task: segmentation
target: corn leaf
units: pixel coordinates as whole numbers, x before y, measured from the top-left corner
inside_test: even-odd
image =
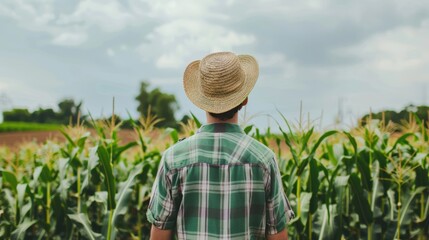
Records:
[[[249,125],[244,128],[244,132],[247,134],[249,134],[249,133],[253,128],[255,126],[251,125]]]
[[[362,186],[361,187],[359,178],[356,173],[352,173],[350,176],[349,181],[350,186],[352,190],[353,196],[352,200],[359,216],[359,220],[363,223],[367,225],[368,225],[373,222],[373,214],[371,210],[370,206],[367,200],[364,196]]]
[[[86,236],[89,239],[94,240],[103,239],[101,234],[97,233],[92,230],[90,222],[87,216],[88,215],[82,214],[84,213],[80,213],[78,214],[68,214],[67,216],[78,226],[79,232]]]
[[[4,182],[8,182],[10,184],[11,188],[14,192],[16,192],[16,188],[18,184],[18,181],[15,175],[11,172],[4,170],[0,170],[1,175]]]
[[[25,239],[25,235],[27,230],[33,225],[37,222],[37,220],[33,220],[31,221],[27,219],[23,222],[24,223],[19,224],[13,232],[12,231],[11,239],[16,240],[21,240]]]
[[[195,122],[197,127],[199,128],[203,125],[201,123],[195,115],[191,112],[192,113],[190,113],[192,117]]]
[[[317,140],[316,144],[312,147],[310,155],[311,155],[315,156],[314,155],[317,149],[324,139],[334,134],[338,133],[339,132],[335,130],[331,130],[331,131],[326,132]]]
[[[318,198],[317,194],[319,189],[320,182],[318,178],[319,176],[319,168],[315,159],[313,157],[309,162],[309,173],[310,171],[308,182],[308,190],[311,191],[312,195],[310,202],[310,208],[309,210],[311,214],[315,213],[317,209],[318,205]]]
[[[143,164],[137,164],[133,169],[129,175],[127,180],[121,185],[120,190],[116,196],[116,201],[117,205],[113,213],[113,225],[115,226],[118,220],[120,215],[124,215],[127,211],[127,209],[129,201],[130,196],[133,191],[132,187],[135,183],[135,177],[142,173],[142,170]]]
[[[115,208],[116,205],[115,198],[116,189],[115,184],[115,179],[112,172],[112,167],[108,152],[104,146],[99,146],[97,151],[102,171],[104,175],[104,182],[107,189],[108,195],[108,210],[116,209]]]
[[[79,193],[81,193],[86,189],[90,182],[92,174],[92,171],[96,169],[99,164],[99,157],[97,153],[98,146],[96,146],[89,149],[88,163],[87,168],[87,174],[86,174],[82,183],[81,192]]]
[[[357,164],[357,167],[361,175],[362,184],[365,189],[369,191],[371,191],[372,187],[371,176],[371,174],[369,166],[369,153],[365,151],[360,151],[362,152],[359,152],[356,164]]]
[[[288,135],[280,126],[279,128],[283,135],[285,142],[289,148],[291,152],[295,165],[298,166],[300,161],[299,160],[298,156],[296,152]]]
[[[310,202],[312,197],[312,193],[310,192],[302,192],[301,195],[301,202],[297,204],[301,204],[301,215],[300,219],[301,223],[305,226],[308,218],[308,214],[310,209]]]
[[[406,214],[407,213],[412,201],[413,201],[416,196],[421,193],[428,188],[427,187],[427,186],[423,187],[419,187],[415,189],[412,193],[403,209],[401,211],[405,214],[402,214],[400,219],[399,220],[399,226],[401,226],[405,218]],[[394,239],[398,239],[397,233],[396,232]]]
[[[177,130],[173,128],[167,128],[166,130],[167,134],[168,132],[169,134],[175,144],[176,143],[179,141],[179,138]]]
[[[385,154],[388,155],[395,149],[398,144],[408,144],[408,141],[406,140],[409,136],[416,135],[413,133],[406,133],[404,134],[396,140],[394,144],[390,150]]]

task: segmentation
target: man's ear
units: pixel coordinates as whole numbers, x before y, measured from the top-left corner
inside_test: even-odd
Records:
[[[246,97],[246,99],[242,102],[241,106],[243,106],[247,105],[248,101],[248,97]]]

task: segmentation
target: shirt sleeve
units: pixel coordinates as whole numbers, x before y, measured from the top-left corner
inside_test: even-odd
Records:
[[[151,197],[148,209],[146,214],[148,221],[156,227],[160,229],[174,229],[176,225],[177,211],[177,202],[175,198],[172,193],[171,179],[168,173],[168,169],[165,163],[165,154],[160,163],[159,168],[152,190]]]
[[[282,181],[278,166],[275,157],[273,157],[270,162],[270,169],[268,185],[268,190],[266,202],[266,234],[270,235],[275,234],[282,231],[286,226],[287,222],[294,218],[294,213],[287,198],[283,189]]]

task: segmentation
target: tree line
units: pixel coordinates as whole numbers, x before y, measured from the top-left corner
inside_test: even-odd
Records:
[[[7,111],[3,111],[3,122],[33,122],[40,123],[63,124],[75,124],[79,121],[88,124],[91,120],[89,115],[83,114],[81,110],[83,103],[82,101],[78,102],[72,99],[62,99],[57,105],[58,109],[57,111],[52,108],[39,108],[32,112],[25,108],[15,108]],[[157,127],[167,127],[178,128],[180,122],[186,122],[189,117],[190,116],[184,115],[179,122],[174,116],[179,107],[176,98],[173,94],[165,93],[159,88],[150,88],[149,82],[143,81],[140,84],[139,92],[135,99],[138,103],[137,110],[140,114],[140,116],[146,116],[150,114],[162,120],[156,124]],[[136,124],[138,124],[138,120],[132,119],[123,119],[119,116],[115,115],[115,121],[118,122],[123,121],[122,128],[132,128],[133,125],[132,120]],[[110,116],[105,120],[111,120],[112,116]]]
[[[76,103],[73,99],[64,99],[58,103],[58,112],[51,108],[40,108],[32,112],[25,108],[15,108],[11,110],[7,111],[3,111],[3,122],[30,122],[43,123],[64,124],[68,124],[70,120],[77,122],[78,115],[82,106],[83,102]]]
[[[424,123],[429,123],[429,106],[415,106],[411,104],[407,106],[403,109],[398,112],[391,110],[387,110],[379,112],[366,114],[359,120],[363,125],[367,124],[369,119],[373,119],[384,120],[386,125],[390,121],[396,124],[404,124],[404,122],[410,121],[410,116],[417,121],[426,122]]]
[[[185,115],[179,120],[175,119],[175,114],[179,107],[175,95],[163,92],[160,88],[156,87],[151,89],[148,82],[141,81],[139,91],[135,99],[138,103],[137,110],[141,116],[146,116],[150,114],[157,117],[163,121],[157,123],[156,127],[167,127],[178,128],[181,122],[185,122],[189,119],[189,115]],[[65,124],[75,124],[79,121],[88,123],[90,116],[82,114],[81,110],[83,102],[76,102],[72,99],[64,99],[59,102],[57,111],[51,108],[40,108],[32,112],[24,108],[17,108],[7,111],[3,111],[3,122],[31,122],[42,123]],[[399,111],[387,110],[380,112],[366,114],[359,120],[364,126],[369,118],[384,120],[386,124],[390,121],[401,125],[403,121],[408,121],[410,114],[422,121],[429,122],[429,106],[418,106],[410,105]],[[123,121],[122,128],[132,128],[133,125],[132,120],[135,124],[139,124],[137,120],[129,119],[123,119],[115,114],[116,122]],[[112,116],[106,119],[111,120]]]

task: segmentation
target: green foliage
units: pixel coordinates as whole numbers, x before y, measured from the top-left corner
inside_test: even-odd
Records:
[[[101,234],[93,232],[92,227],[91,229],[91,224],[89,220],[87,215],[82,213],[77,213],[79,214],[68,214],[68,216],[72,222],[80,226],[81,226],[78,230],[85,238],[93,240],[99,239],[103,239]]]
[[[13,109],[9,111],[3,111],[3,122],[26,122],[39,123],[62,124],[68,124],[70,123],[75,124],[84,120],[86,116],[82,116],[81,113],[82,101],[77,103],[72,99],[63,99],[58,104],[59,111],[57,112],[50,108],[44,109],[40,108],[31,113],[26,109]]]
[[[149,145],[149,142],[132,142],[121,144],[116,135],[120,125],[113,122],[108,123],[102,122],[94,122],[99,137],[93,139],[82,125],[66,128],[61,130],[66,140],[61,146],[51,142],[46,143],[39,149],[28,149],[29,155],[21,154],[8,155],[15,159],[11,162],[4,152],[0,152],[0,239],[109,239],[129,239],[136,236],[140,239],[147,239],[150,226],[145,221],[145,213],[151,188],[161,156],[158,149],[148,148],[136,155],[134,162],[127,159],[122,155],[139,144]],[[147,141],[142,137],[139,141]]]
[[[2,122],[4,123],[0,123],[0,132],[8,132],[29,131],[49,131],[58,130],[62,128],[62,125],[56,124],[33,123],[22,122]]]
[[[347,131],[334,131],[318,132],[312,127],[294,126],[284,118],[284,123],[280,127],[281,135],[270,134],[270,129],[263,134],[261,130],[252,125],[245,127],[245,132],[275,151],[282,176],[284,189],[297,216],[289,222],[288,231],[291,239],[414,239],[420,240],[429,239],[429,142],[426,136],[429,131],[422,120],[413,131],[392,134],[380,124],[369,124]],[[148,239],[151,226],[146,218],[151,189],[157,173],[162,151],[182,137],[178,131],[172,128],[162,129],[153,128],[158,120],[149,114],[146,119],[141,119],[139,124],[132,122],[136,135],[136,140],[129,143],[121,143],[117,133],[122,123],[113,118],[108,121],[92,121],[98,136],[92,138],[80,125],[62,130],[66,141],[62,143],[47,142],[39,147],[29,148],[24,146],[15,153],[5,148],[0,148],[0,239]],[[193,120],[186,132],[194,134],[193,130],[201,123],[192,115]],[[160,144],[154,136],[163,140]]]
[[[410,115],[414,115],[419,119],[422,121],[429,122],[429,106],[418,106],[410,105],[398,112],[390,110],[386,110],[381,112],[365,114],[361,119],[362,124],[365,125],[369,121],[372,119],[384,120],[385,124],[386,124],[390,121],[397,124],[401,124],[404,122],[409,121]]]
[[[39,108],[39,109],[31,113],[31,120],[35,122],[42,123],[51,123],[56,122],[57,116],[53,109],[50,108],[46,109]]]
[[[75,124],[82,121],[82,119],[77,119],[79,118],[79,114],[81,114],[81,109],[83,102],[76,103],[73,99],[64,99],[58,103],[59,112],[58,115],[58,119],[61,123],[66,124],[70,122],[73,124]]]
[[[23,109],[18,108],[8,111],[4,111],[3,114],[3,121],[8,122],[27,122],[31,121],[31,115],[28,109]]]
[[[135,99],[137,100],[139,104],[137,110],[142,116],[146,115],[150,108],[150,114],[154,115],[163,120],[156,125],[159,127],[172,127],[177,128],[178,126],[174,114],[177,109],[178,111],[178,105],[176,99],[174,95],[162,92],[158,87],[149,91],[149,84],[146,82],[141,82],[139,94]]]

